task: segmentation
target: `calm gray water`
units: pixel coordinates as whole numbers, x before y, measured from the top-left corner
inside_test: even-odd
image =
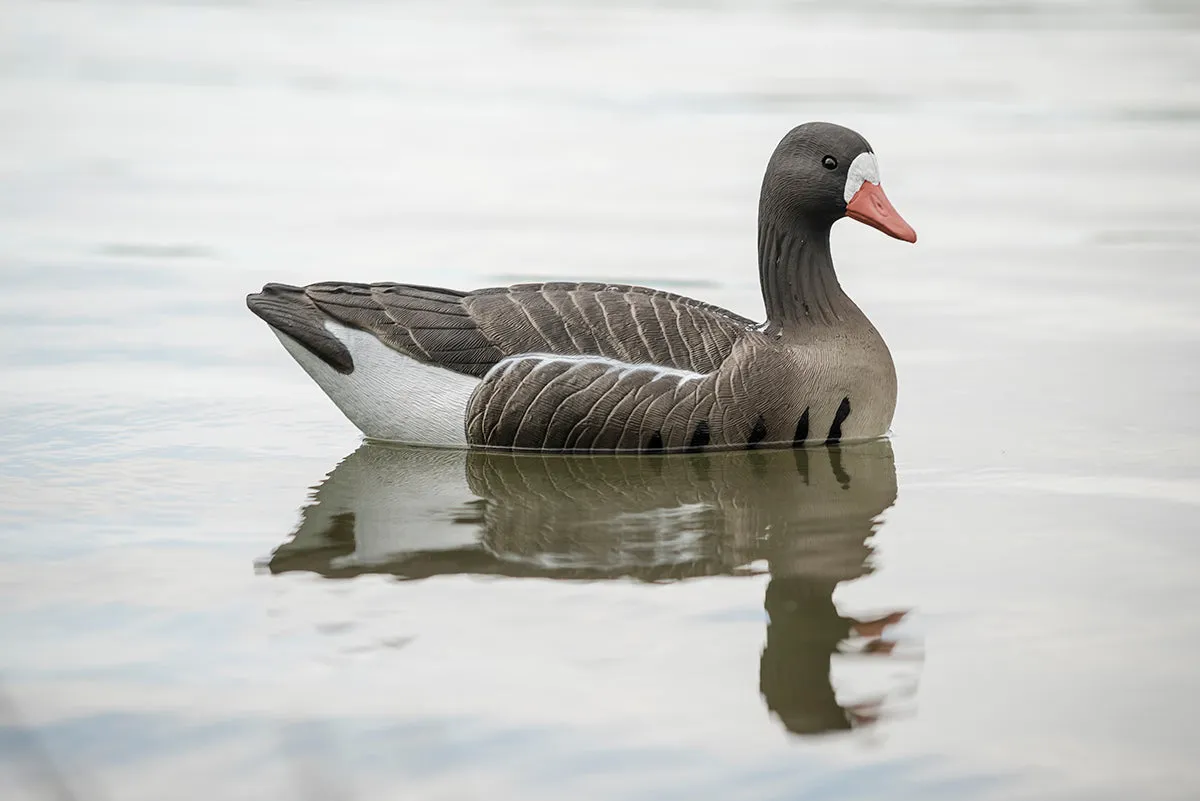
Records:
[[[1200,208],[1200,13],[1192,2],[979,2],[545,3],[9,2],[0,25],[0,789],[3,799],[475,799],[1193,799],[1200,794]],[[756,197],[766,159],[783,132],[806,119],[830,119],[860,129],[876,147],[889,196],[922,237],[911,247],[849,222],[834,228],[841,281],[891,343],[901,392],[891,442],[835,450],[635,459],[480,456],[367,445],[242,304],[264,281],[401,280],[466,288],[548,278],[629,281],[668,288],[761,317],[754,261]]]

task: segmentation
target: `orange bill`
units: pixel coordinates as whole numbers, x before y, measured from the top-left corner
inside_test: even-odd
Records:
[[[909,242],[916,242],[917,236],[913,228],[903,219],[892,205],[880,185],[865,180],[847,205],[847,216],[878,229],[895,238]]]

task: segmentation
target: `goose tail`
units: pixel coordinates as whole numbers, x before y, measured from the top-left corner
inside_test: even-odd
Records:
[[[312,301],[307,295],[304,288],[280,283],[267,283],[260,292],[248,295],[246,301],[248,308],[278,332],[285,334],[323,362],[341,374],[348,375],[354,371],[354,361],[347,346],[329,331],[326,325],[328,318]]]
[[[289,353],[357,428],[371,439],[458,448],[466,448],[465,417],[468,400],[480,379],[421,361],[388,345],[372,332],[343,323],[324,312],[311,297],[312,288],[272,283],[247,298],[248,308],[268,324]]]

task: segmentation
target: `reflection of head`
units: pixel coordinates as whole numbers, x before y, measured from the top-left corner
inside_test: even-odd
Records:
[[[851,728],[846,712],[837,702],[830,678],[831,658],[838,645],[850,633],[850,621],[839,615],[832,599],[835,583],[804,578],[772,578],[767,587],[765,605],[768,616],[767,641],[760,659],[760,690],[768,707],[793,734],[813,734]]]
[[[793,734],[814,734],[851,728],[851,715],[838,704],[830,675],[832,657],[851,630],[852,620],[839,615],[832,597],[838,584],[870,573],[870,541],[880,515],[896,498],[894,463],[888,443],[872,443],[878,450],[859,451],[852,447],[819,449],[803,452],[813,484],[821,489],[774,531],[760,554],[767,559],[772,577],[766,592],[765,606],[768,616],[767,642],[760,659],[760,690],[769,708]]]

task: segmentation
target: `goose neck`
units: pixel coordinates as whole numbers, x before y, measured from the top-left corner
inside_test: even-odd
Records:
[[[857,309],[843,291],[837,278],[830,251],[830,225],[783,224],[767,218],[759,224],[759,253],[760,279],[769,329],[781,332],[824,326],[835,326],[849,320]]]

